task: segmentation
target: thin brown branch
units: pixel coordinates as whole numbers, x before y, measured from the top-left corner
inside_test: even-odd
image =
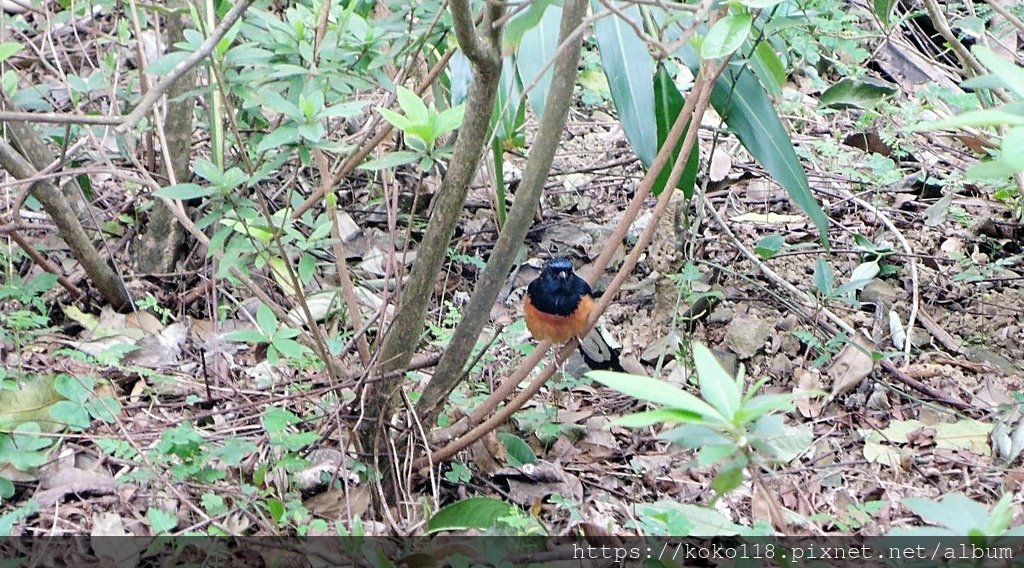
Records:
[[[219,42],[228,32],[235,23],[239,20],[253,0],[239,0],[231,9],[224,18],[200,46],[197,50],[180,62],[143,97],[132,112],[125,116],[124,121],[114,129],[119,134],[123,134],[136,125],[149,111],[153,106],[176,81],[189,70],[211,54]]]

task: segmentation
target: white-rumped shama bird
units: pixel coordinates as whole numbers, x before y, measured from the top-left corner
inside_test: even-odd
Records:
[[[595,306],[594,295],[589,284],[573,272],[572,262],[565,258],[553,258],[546,263],[539,277],[529,284],[524,300],[524,310],[526,326],[534,338],[539,341],[550,341],[557,344],[564,343],[574,338],[580,338],[579,349],[587,365],[593,369],[608,369],[621,370],[618,357],[618,349],[611,347],[609,340],[600,328],[585,336],[587,322]]]

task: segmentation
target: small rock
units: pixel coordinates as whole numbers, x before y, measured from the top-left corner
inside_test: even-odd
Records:
[[[771,359],[769,367],[769,374],[778,377],[788,377],[792,375],[793,371],[793,365],[789,354],[779,353]]]
[[[751,357],[764,347],[766,340],[772,332],[772,326],[766,321],[753,315],[742,315],[736,317],[728,324],[724,340],[727,347],[741,359],[747,359]]]

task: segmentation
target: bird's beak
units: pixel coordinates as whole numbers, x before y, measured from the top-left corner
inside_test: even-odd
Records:
[[[559,279],[564,280],[568,278],[568,272],[564,271],[560,271],[556,273]]]

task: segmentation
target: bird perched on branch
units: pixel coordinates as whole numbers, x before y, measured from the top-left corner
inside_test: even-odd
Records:
[[[580,338],[580,351],[590,368],[619,368],[617,351],[609,346],[607,339],[598,331],[585,336],[588,320],[595,307],[593,292],[589,284],[573,272],[572,262],[565,258],[553,258],[546,263],[539,277],[529,284],[524,301],[524,310],[526,326],[535,339],[560,344],[575,338]]]

